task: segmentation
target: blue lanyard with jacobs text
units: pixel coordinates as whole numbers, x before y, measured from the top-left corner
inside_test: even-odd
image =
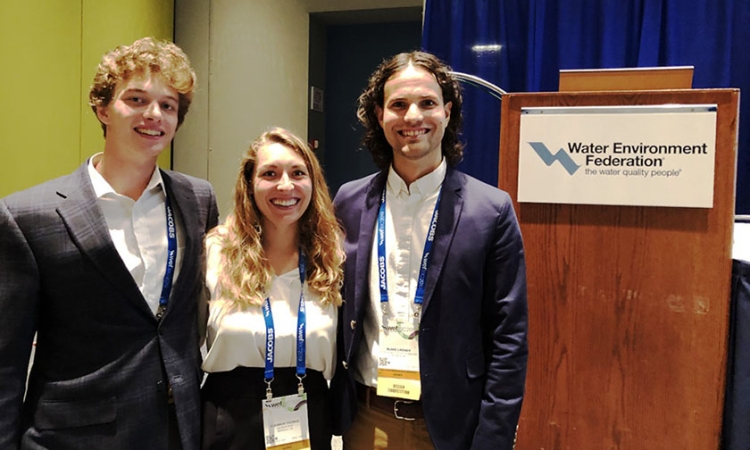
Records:
[[[378,255],[378,266],[380,299],[383,310],[389,301],[387,287],[386,258],[386,248],[385,244],[386,236],[386,188],[384,188],[381,199],[377,222],[378,243],[377,247]],[[438,195],[428,230],[420,265],[417,287],[415,295],[414,303],[421,307],[424,297],[425,283],[431,249],[434,240],[436,227],[438,218],[438,213],[441,197],[441,190]]]
[[[298,390],[299,394],[303,393],[302,379],[306,376],[306,311],[304,299],[304,290],[306,267],[306,262],[305,255],[300,249],[298,263],[300,282],[300,294],[298,314],[297,333],[296,374],[299,381]],[[274,377],[275,333],[274,325],[269,297],[267,297],[263,305],[263,314],[265,321],[266,328],[265,367],[264,376],[267,387],[266,393],[268,399],[272,399],[271,386]]]
[[[159,305],[156,316],[160,321],[167,309],[171,291],[176,262],[177,250],[176,228],[174,216],[169,197],[165,193],[166,228],[167,232],[168,254],[166,264],[166,270],[163,282],[162,289],[159,301]]]

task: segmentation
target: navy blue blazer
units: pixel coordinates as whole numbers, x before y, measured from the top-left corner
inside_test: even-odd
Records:
[[[513,445],[524,392],[527,356],[526,328],[527,320],[525,266],[522,240],[511,200],[505,193],[449,167],[443,186],[435,239],[428,272],[419,335],[420,367],[423,406],[427,427],[436,449],[467,449],[510,450]],[[344,304],[340,311],[338,346],[339,361],[331,388],[335,399],[334,428],[336,434],[344,434],[358,411],[353,373],[362,336],[364,315],[370,300],[368,283],[371,251],[380,197],[387,178],[387,170],[377,174],[348,183],[341,187],[334,201],[337,215],[345,228],[345,277],[343,291]]]
[[[112,242],[84,163],[76,172],[4,198],[0,205],[0,448],[166,449],[168,424],[167,381],[172,386],[183,449],[194,450],[200,446],[200,408],[199,387],[201,380],[198,319],[198,303],[203,291],[203,234],[218,223],[218,211],[210,183],[171,171],[161,171],[165,187],[176,213],[182,218],[185,238],[180,272],[173,286],[168,310],[160,323],[155,317]],[[37,345],[25,399],[24,395],[31,344],[36,331]]]

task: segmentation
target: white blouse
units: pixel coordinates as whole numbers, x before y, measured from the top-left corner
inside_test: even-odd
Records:
[[[265,368],[266,327],[261,306],[238,306],[229,300],[218,296],[217,283],[220,267],[220,246],[215,239],[207,241],[207,284],[211,297],[207,330],[207,354],[201,368],[207,372],[229,371],[239,366]],[[297,320],[301,287],[298,268],[273,278],[269,295],[275,331],[275,368],[296,367],[296,342]],[[319,296],[311,293],[305,287],[304,296],[306,311],[306,368],[322,372],[325,378],[330,380],[334,372],[336,354],[335,341],[337,321],[337,309],[331,304],[324,306],[319,302]]]

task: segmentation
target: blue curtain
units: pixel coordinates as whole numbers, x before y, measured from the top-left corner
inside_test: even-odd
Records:
[[[424,49],[441,57],[457,71],[478,76],[510,92],[557,91],[559,69],[575,69],[690,65],[695,67],[693,88],[750,88],[750,51],[745,47],[750,40],[750,0],[426,0],[422,44]],[[467,143],[465,157],[460,167],[466,172],[492,185],[497,184],[500,102],[479,88],[465,85],[464,131],[463,140]],[[750,214],[750,124],[744,119],[739,134],[736,214]],[[750,101],[740,105],[740,117],[750,117]]]

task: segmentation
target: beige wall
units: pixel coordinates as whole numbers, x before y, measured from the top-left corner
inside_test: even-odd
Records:
[[[186,53],[190,59],[197,76],[198,81],[191,106],[183,124],[176,136],[174,142],[173,166],[175,170],[208,180],[208,160],[209,134],[208,129],[209,60],[208,44],[209,40],[210,1],[202,0],[178,0],[175,5],[175,41]]]
[[[0,53],[6,63],[0,73],[0,188],[0,197],[73,171],[87,157],[103,149],[103,139],[99,123],[87,105],[88,90],[102,53],[117,45],[130,43],[137,38],[148,36],[171,39],[173,34],[173,0],[28,0],[24,1],[0,1]],[[169,167],[169,150],[159,159],[162,166]]]
[[[302,1],[296,0],[256,0],[244,2],[228,0],[183,0],[176,5],[176,41],[188,54],[199,70],[201,88],[188,118],[175,143],[174,169],[209,179],[215,188],[222,218],[231,210],[231,198],[241,156],[255,137],[271,126],[282,126],[305,138],[307,133],[308,12]]]

